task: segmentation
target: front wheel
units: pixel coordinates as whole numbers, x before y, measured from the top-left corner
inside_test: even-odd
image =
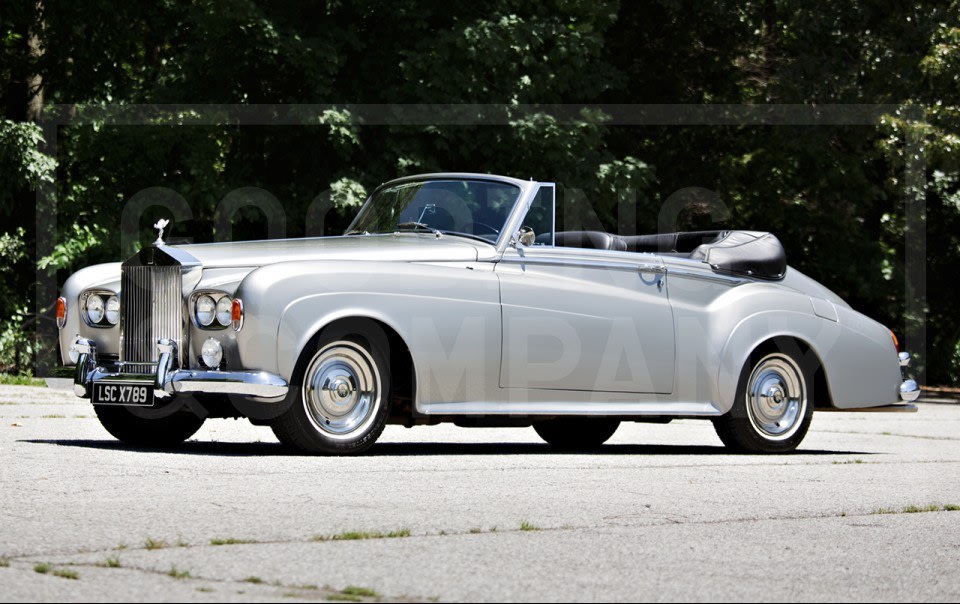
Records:
[[[734,405],[728,413],[714,420],[715,429],[722,442],[729,448],[738,451],[760,453],[779,453],[793,451],[805,437],[812,419],[813,411],[810,372],[804,370],[794,356],[779,351],[752,357],[745,365],[740,376]]]
[[[281,443],[305,452],[346,455],[361,453],[371,447],[384,429],[389,411],[390,376],[385,351],[373,343],[374,339],[359,333],[343,337],[321,339],[315,352],[305,360],[294,381],[287,401],[288,407],[284,413],[271,423],[271,427]]]
[[[606,442],[615,432],[619,426],[620,421],[603,418],[558,418],[534,423],[534,428],[538,435],[551,445],[561,450],[574,451],[582,451],[596,449]]]
[[[119,406],[94,405],[94,410],[103,427],[113,436],[126,444],[145,447],[161,447],[174,445],[180,443],[194,435],[202,425],[205,419],[186,409],[159,408],[155,409],[131,408]]]

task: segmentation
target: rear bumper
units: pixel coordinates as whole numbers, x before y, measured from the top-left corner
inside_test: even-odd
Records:
[[[907,379],[899,386],[899,394],[902,401],[907,402],[913,402],[917,400],[921,394],[921,390],[915,381],[911,379]]]
[[[911,355],[907,352],[900,352],[898,355],[901,372],[901,376],[904,380],[899,387],[899,391],[900,399],[905,402],[911,403],[915,401],[919,398],[921,391],[917,383],[912,379],[907,379],[906,372],[911,360]]]
[[[79,338],[74,346],[79,354],[74,381],[74,392],[78,396],[90,399],[93,383],[102,381],[147,382],[153,384],[156,395],[162,399],[179,394],[196,393],[243,396],[263,402],[279,402],[288,394],[288,382],[281,377],[267,372],[173,369],[173,360],[176,356],[175,345],[168,340],[158,341],[159,360],[156,365],[149,364],[152,373],[143,373],[144,363],[134,365],[121,362],[98,363],[95,342]],[[128,364],[139,370],[135,372],[128,371]]]

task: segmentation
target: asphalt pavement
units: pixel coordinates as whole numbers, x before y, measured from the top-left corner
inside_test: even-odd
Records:
[[[5,600],[289,601],[293,599],[362,601],[859,600],[958,601],[960,587],[960,405],[925,403],[917,414],[818,413],[798,453],[778,456],[729,455],[707,422],[686,420],[663,425],[623,424],[607,445],[595,454],[556,454],[530,429],[465,429],[448,426],[387,429],[370,455],[351,459],[294,455],[279,447],[270,430],[241,420],[209,420],[194,439],[170,451],[136,451],[115,441],[101,428],[89,404],[57,389],[0,386],[0,595]]]

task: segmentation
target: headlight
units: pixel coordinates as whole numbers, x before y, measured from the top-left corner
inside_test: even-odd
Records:
[[[204,343],[201,349],[201,360],[206,367],[214,369],[219,367],[222,359],[222,348],[219,342],[213,338],[209,338]]]
[[[109,296],[105,306],[105,314],[107,322],[115,326],[119,321],[120,315],[120,302],[117,296]]]
[[[230,296],[222,296],[216,304],[216,317],[217,321],[220,325],[225,327],[231,324],[232,316],[232,310],[233,302]]]
[[[87,297],[85,308],[89,322],[95,325],[100,323],[104,317],[104,300],[100,295],[92,294]]]
[[[211,296],[207,295],[204,295],[197,299],[196,306],[196,318],[199,324],[204,327],[210,326],[214,322],[216,311],[216,304]]]

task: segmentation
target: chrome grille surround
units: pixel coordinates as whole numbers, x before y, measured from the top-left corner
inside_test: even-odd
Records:
[[[150,363],[154,368],[158,360],[157,341],[165,338],[175,341],[181,351],[184,347],[184,305],[182,293],[182,266],[161,248],[146,248],[122,265],[121,274],[120,362],[146,368]]]

